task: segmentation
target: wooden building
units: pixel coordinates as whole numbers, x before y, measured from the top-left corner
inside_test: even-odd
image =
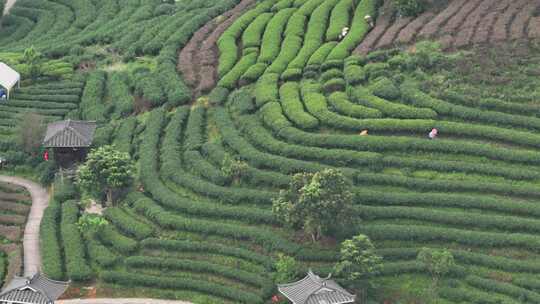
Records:
[[[61,282],[52,280],[39,273],[38,273],[30,277],[15,277],[12,281],[8,283],[0,293],[0,304],[53,304],[65,291],[68,288],[69,282]]]
[[[294,304],[340,304],[355,303],[356,296],[347,291],[340,286],[328,276],[327,278],[321,278],[309,270],[308,274],[301,280],[293,283],[285,284],[278,284],[278,291]]]
[[[48,124],[46,134],[43,143],[44,147],[53,150],[55,159],[61,167],[68,167],[78,162],[82,162],[85,160],[88,150],[92,143],[95,130],[97,126],[95,122],[67,120]]]

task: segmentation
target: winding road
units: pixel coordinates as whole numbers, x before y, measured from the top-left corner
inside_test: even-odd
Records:
[[[0,182],[10,183],[24,187],[29,191],[32,199],[32,205],[28,217],[24,232],[23,244],[24,254],[24,276],[28,277],[34,275],[40,270],[41,260],[39,248],[39,237],[40,225],[43,214],[49,202],[49,196],[46,190],[42,187],[34,182],[17,177],[5,176],[0,176]]]
[[[0,182],[9,183],[21,186],[27,189],[31,196],[32,200],[32,204],[24,232],[23,244],[24,252],[24,277],[30,277],[37,273],[41,267],[41,262],[39,242],[40,223],[43,216],[44,211],[48,205],[49,201],[49,195],[46,189],[45,189],[38,184],[22,178],[9,176],[0,175]],[[54,302],[61,304],[194,304],[189,302],[168,300],[115,298],[111,299],[104,298],[100,299],[75,299],[61,300]]]
[[[13,5],[15,4],[16,0],[7,0],[7,2],[6,2],[4,10],[3,15],[7,15],[7,14]]]

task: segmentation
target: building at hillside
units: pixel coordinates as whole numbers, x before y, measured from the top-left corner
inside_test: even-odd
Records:
[[[6,64],[2,62],[0,62],[0,90],[6,90],[7,92],[7,99],[9,99],[10,93],[15,85],[21,86],[20,85],[20,74]]]
[[[68,288],[69,282],[61,282],[52,280],[39,273],[38,273],[31,277],[16,277],[10,282],[5,287],[0,293],[0,304],[53,304],[65,291]]]
[[[54,151],[55,160],[62,166],[68,166],[74,163],[83,161],[86,157],[88,150],[92,143],[95,131],[97,126],[96,122],[66,120],[48,124],[46,133],[43,142],[43,146]]]
[[[294,304],[340,304],[355,303],[356,296],[350,293],[337,284],[336,282],[330,279],[330,275],[326,278],[321,278],[309,270],[308,274],[301,280],[293,283],[285,284],[278,284],[278,291]]]

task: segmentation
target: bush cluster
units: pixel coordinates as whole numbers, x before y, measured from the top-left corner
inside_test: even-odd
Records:
[[[67,276],[74,281],[88,281],[92,276],[92,271],[86,260],[86,249],[77,224],[78,221],[79,209],[77,205],[74,201],[67,201],[62,204],[61,234],[64,251],[66,270]]]

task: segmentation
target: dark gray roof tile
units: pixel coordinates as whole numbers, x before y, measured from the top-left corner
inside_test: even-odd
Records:
[[[67,121],[62,121],[51,123],[47,126],[47,131],[43,143],[44,147],[89,147],[92,143],[95,130],[97,126],[95,122],[79,121],[65,120]]]

